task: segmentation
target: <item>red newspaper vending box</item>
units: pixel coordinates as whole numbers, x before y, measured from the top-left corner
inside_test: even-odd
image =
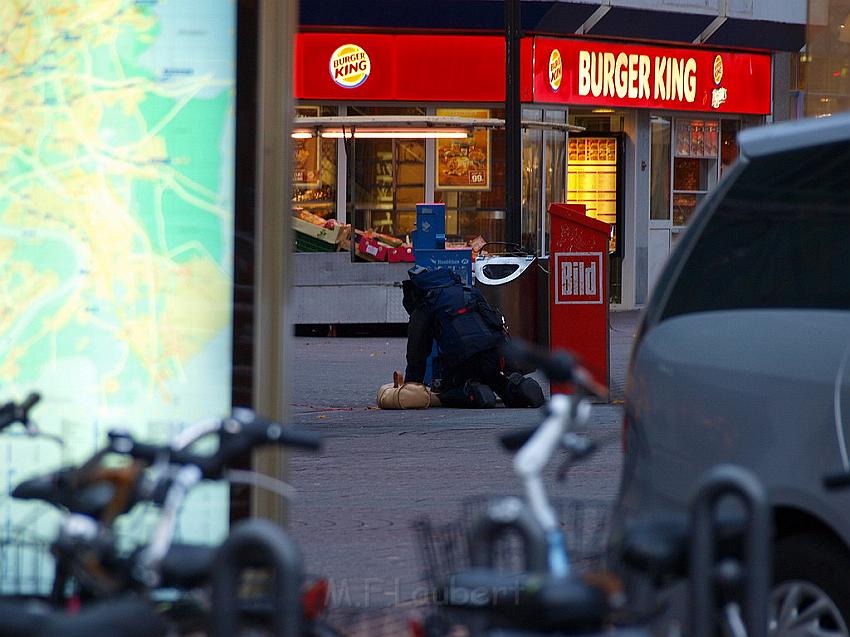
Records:
[[[549,206],[550,222],[550,349],[566,349],[577,355],[583,364],[593,375],[596,381],[608,387],[609,383],[608,280],[608,263],[610,224],[586,216],[585,205],[554,203]],[[552,392],[570,393],[570,387],[553,383]]]

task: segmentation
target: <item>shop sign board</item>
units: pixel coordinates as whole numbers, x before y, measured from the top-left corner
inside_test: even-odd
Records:
[[[680,48],[573,39],[560,39],[536,37],[534,41],[534,70],[533,90],[535,102],[564,104],[750,114],[769,114],[771,110],[771,58],[767,54],[720,51],[706,48]],[[557,58],[562,74],[556,87],[552,80],[552,62]]]
[[[603,256],[602,252],[563,252],[554,254],[555,268],[554,300],[555,304],[603,304],[603,271],[602,264]]]
[[[505,95],[505,37],[490,35],[441,35],[354,33],[298,33],[295,39],[294,92],[297,99],[348,100],[381,100],[431,102],[503,102]],[[522,68],[531,70],[532,38],[524,38],[520,46]],[[531,73],[523,73],[521,85],[522,101],[531,102]]]
[[[368,54],[359,46],[355,44],[343,44],[332,53],[329,62],[329,72],[334,82],[341,87],[349,89],[359,86],[368,79],[371,69],[371,63]]]
[[[490,189],[490,129],[475,129],[467,139],[437,139],[436,179],[435,186],[437,190],[478,190],[485,191]],[[451,117],[490,118],[490,111],[486,109],[436,109],[436,115]]]

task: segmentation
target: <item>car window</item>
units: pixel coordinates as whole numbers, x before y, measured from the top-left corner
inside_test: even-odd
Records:
[[[708,220],[675,281],[661,316],[661,320],[686,313],[733,309],[790,308],[850,309],[850,143],[842,142],[755,159],[740,173]]]

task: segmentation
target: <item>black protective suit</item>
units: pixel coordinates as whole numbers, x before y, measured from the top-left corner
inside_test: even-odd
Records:
[[[500,350],[507,337],[502,315],[488,304],[477,289],[464,286],[456,274],[447,270],[430,271],[416,266],[409,271],[410,280],[404,282],[404,305],[409,314],[406,381],[423,382],[428,357],[435,339],[439,354],[434,363],[434,382],[431,389],[437,392],[443,405],[453,407],[491,407],[495,405],[495,391],[507,407],[539,407],[544,401],[542,389],[535,381],[506,366]]]

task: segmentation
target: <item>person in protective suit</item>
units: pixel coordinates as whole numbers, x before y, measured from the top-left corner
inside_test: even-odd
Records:
[[[432,386],[443,406],[481,408],[495,406],[497,393],[507,407],[539,407],[545,403],[543,391],[537,382],[508,367],[499,350],[508,338],[502,315],[485,301],[479,290],[464,285],[457,274],[448,270],[430,270],[417,266],[408,271],[410,279],[403,282],[405,308],[409,315],[408,330],[406,381],[423,383],[428,356],[436,339],[438,354],[434,367],[439,369],[440,383]]]

